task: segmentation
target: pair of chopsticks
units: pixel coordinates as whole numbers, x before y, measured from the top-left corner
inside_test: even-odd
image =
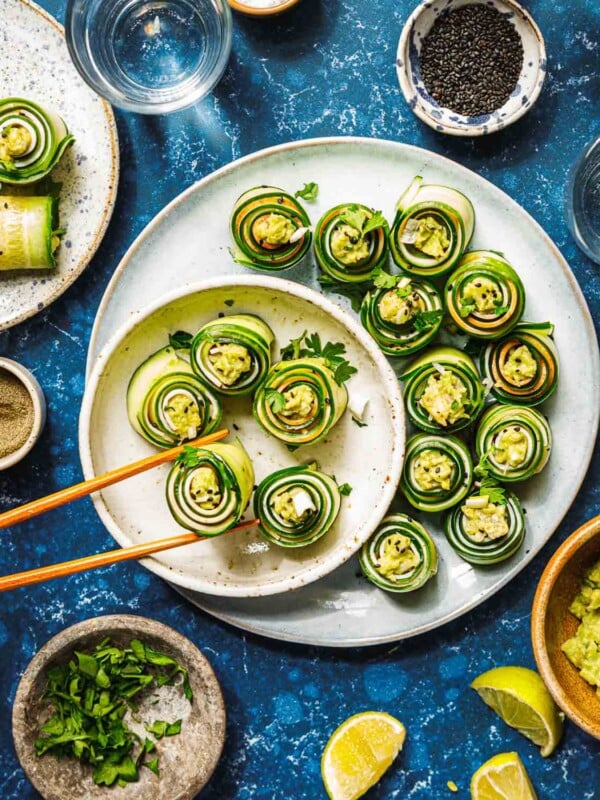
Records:
[[[226,428],[216,432],[119,468],[0,514],[0,529],[26,521],[46,512],[114,484],[164,463],[175,460],[184,450],[186,446],[200,447],[220,440],[226,437],[229,432]],[[6,576],[0,577],[0,592],[9,590],[129,560],[139,559],[155,553],[216,537],[201,537],[194,533],[187,532],[178,535],[124,548],[117,549]],[[258,520],[250,520],[231,528],[227,533],[239,532],[258,525]]]

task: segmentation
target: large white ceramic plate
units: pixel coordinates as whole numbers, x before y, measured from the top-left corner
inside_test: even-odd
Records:
[[[0,272],[0,330],[6,329],[39,312],[62,294],[84,270],[94,254],[108,225],[116,197],[119,165],[118,139],[113,114],[109,105],[87,87],[71,62],[63,35],[63,29],[53,17],[33,3],[22,0],[0,0],[0,97],[20,96],[54,108],[63,118],[76,140],[52,173],[52,180],[61,184],[59,209],[61,226],[67,228],[57,255],[57,267],[51,271]],[[11,194],[11,186],[3,185],[2,194]]]
[[[131,313],[179,285],[183,286],[203,276],[245,272],[228,259],[228,218],[233,201],[243,189],[261,183],[275,183],[293,190],[314,179],[320,184],[319,202],[309,208],[314,221],[325,208],[345,200],[365,202],[391,216],[397,196],[416,173],[427,179],[456,186],[472,198],[477,216],[473,246],[502,249],[521,273],[527,292],[526,318],[556,322],[556,342],[563,359],[558,391],[544,409],[551,421],[555,442],[548,468],[520,491],[527,513],[527,537],[524,547],[512,560],[488,569],[470,567],[450,550],[438,525],[432,525],[441,556],[439,575],[411,596],[393,597],[361,579],[355,559],[309,587],[276,598],[239,600],[187,593],[192,602],[219,617],[248,630],[281,639],[336,646],[362,645],[401,639],[433,628],[475,607],[511,580],[532,558],[553,533],[573,501],[589,465],[597,430],[600,395],[598,347],[587,305],[567,264],[541,227],[508,196],[476,174],[436,154],[402,144],[365,139],[339,138],[292,143],[253,154],[216,172],[190,188],[159,214],[128,251],[108,288],[98,314],[89,350],[90,366],[114,331]],[[308,263],[286,272],[286,277],[317,287],[315,266]]]
[[[145,562],[154,572],[184,588],[220,595],[243,597],[269,595],[301,587],[325,575],[348,559],[375,530],[393,499],[400,477],[404,446],[404,409],[395,373],[365,330],[337,304],[299,284],[268,276],[219,277],[173,293],[130,319],[105,347],[90,378],[83,401],[80,422],[80,447],[86,479],[155,453],[155,448],[142,439],[128,423],[125,400],[128,383],[136,367],[168,342],[168,333],[180,330],[195,332],[219,313],[253,313],[265,320],[275,332],[274,354],[305,330],[319,332],[322,342],[343,342],[348,360],[358,371],[347,383],[349,395],[368,396],[367,427],[358,428],[346,413],[322,442],[290,452],[285,445],[265,433],[253,419],[251,398],[225,398],[223,424],[242,441],[252,460],[258,482],[280,468],[316,461],[324,472],[353,487],[330,531],[316,543],[299,549],[283,548],[265,541],[256,530],[235,533],[164,553]],[[111,534],[123,546],[161,538],[183,532],[170,514],[165,497],[165,483],[170,465],[164,465],[108,488],[94,497],[94,505]],[[254,516],[250,507],[244,518]]]

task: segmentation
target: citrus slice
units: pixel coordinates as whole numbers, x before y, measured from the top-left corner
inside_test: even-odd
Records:
[[[509,752],[496,755],[483,764],[473,775],[471,781],[471,800],[537,800],[537,796],[522,762],[517,752]]]
[[[402,723],[387,713],[369,711],[354,715],[341,724],[331,736],[324,750],[321,762],[322,777],[328,796],[333,800],[355,800],[360,797],[379,780],[395,759],[402,747],[406,736],[406,729]]]
[[[478,676],[471,684],[485,703],[489,706],[510,726],[516,729],[541,748],[541,755],[545,757],[550,755],[556,747],[562,735],[564,716],[558,709],[540,676],[534,671],[523,667],[507,666],[493,669]]]

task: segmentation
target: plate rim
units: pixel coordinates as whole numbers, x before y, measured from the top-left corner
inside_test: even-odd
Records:
[[[280,153],[322,147],[364,146],[388,149],[392,152],[400,150],[413,155],[415,159],[432,159],[471,179],[475,177],[490,195],[505,204],[507,212],[520,215],[550,249],[569,285],[581,313],[580,321],[585,329],[592,349],[590,363],[596,399],[596,405],[600,405],[600,352],[594,324],[584,295],[570,266],[550,236],[533,216],[506,192],[477,172],[450,158],[431,150],[414,145],[385,138],[354,136],[314,137],[313,138],[282,143],[255,151],[226,164],[195,182],[164,206],[137,236],[123,256],[110,281],[100,302],[90,337],[86,365],[86,383],[96,357],[94,353],[103,316],[130,261],[167,216],[191,195],[243,166]],[[184,594],[187,600],[216,618],[243,630],[276,640],[336,648],[369,646],[397,642],[428,632],[464,615],[493,596],[503,588],[529,564],[552,537],[565,518],[568,508],[543,542],[523,555],[522,559],[491,589],[485,590],[483,598],[478,594],[466,604],[438,620],[408,631],[358,639],[328,640],[260,629],[221,612],[205,606],[197,599]],[[597,416],[581,463],[586,465],[575,488],[569,509],[577,497],[588,472],[595,447],[599,421]],[[212,599],[211,595],[195,593],[200,598]]]
[[[366,330],[347,310],[326,296],[303,284],[288,279],[259,274],[219,276],[179,287],[132,314],[113,334],[102,350],[86,385],[80,411],[78,434],[80,459],[85,480],[95,477],[92,453],[91,432],[92,413],[97,390],[107,364],[121,346],[124,339],[152,316],[173,302],[206,291],[225,288],[244,287],[258,287],[262,290],[280,292],[316,305],[345,328],[364,350],[373,362],[381,381],[389,411],[393,439],[390,461],[387,465],[386,478],[378,497],[379,512],[369,515],[365,529],[371,530],[359,538],[358,545],[349,546],[350,540],[343,540],[329,557],[324,558],[317,569],[255,588],[249,594],[247,589],[229,587],[227,592],[210,592],[193,585],[195,581],[178,574],[176,583],[184,588],[211,596],[242,599],[280,595],[304,587],[329,574],[352,558],[385,517],[398,489],[403,465],[406,440],[406,415],[399,382],[390,363]],[[111,536],[121,547],[136,544],[121,529],[109,512],[100,492],[95,492],[90,496],[97,514]],[[139,560],[146,568],[170,583],[174,582],[174,570],[150,556]],[[333,555],[339,549],[334,566],[329,566]],[[356,543],[357,537],[355,532],[351,541]]]
[[[97,251],[105,235],[113,213],[116,202],[120,172],[120,155],[118,133],[114,113],[109,103],[103,99],[99,98],[107,124],[110,141],[111,180],[110,185],[110,190],[104,203],[104,208],[101,220],[92,239],[68,279],[57,286],[44,301],[42,308],[38,308],[37,303],[27,310],[21,312],[6,322],[0,322],[0,331],[8,330],[26,320],[31,318],[44,311],[68,290],[86,269]],[[64,26],[51,14],[32,0],[19,0],[19,2],[43,19],[49,26],[57,31],[64,40]]]

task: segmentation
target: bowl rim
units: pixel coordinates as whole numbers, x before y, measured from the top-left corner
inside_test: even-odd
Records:
[[[545,630],[546,614],[550,597],[558,578],[566,564],[579,549],[593,539],[600,535],[600,514],[590,519],[574,531],[555,551],[546,565],[539,579],[533,599],[530,626],[533,653],[540,674],[551,695],[559,706],[574,723],[593,737],[600,739],[600,726],[595,728],[582,718],[557,679],[551,664],[546,643]]]
[[[0,458],[0,471],[3,471],[15,465],[25,457],[33,448],[40,436],[46,421],[46,400],[42,389],[35,375],[27,368],[15,360],[5,357],[0,357],[0,369],[3,369],[17,377],[25,387],[32,401],[33,407],[33,420],[31,430],[26,440],[21,447]]]
[[[431,8],[436,0],[422,0],[409,16],[401,31],[396,54],[396,73],[403,96],[413,113],[426,124],[437,132],[459,137],[481,136],[497,132],[511,125],[527,113],[534,105],[541,91],[547,72],[545,65],[547,56],[544,38],[531,13],[515,0],[488,0],[487,4],[496,8],[501,3],[514,9],[530,27],[538,44],[539,56],[535,86],[529,97],[529,106],[522,105],[508,117],[478,125],[467,126],[453,125],[441,120],[433,118],[419,94],[413,91],[413,84],[410,78],[408,66],[411,62],[409,40],[416,21],[423,13]],[[461,5],[483,5],[482,0],[461,0]]]
[[[328,574],[351,558],[376,529],[387,512],[398,489],[403,465],[406,439],[406,417],[399,381],[390,363],[361,323],[345,309],[318,291],[290,280],[261,273],[246,275],[225,275],[182,286],[166,294],[140,310],[133,312],[129,320],[120,327],[102,349],[88,378],[81,406],[79,421],[79,450],[84,476],[87,480],[95,475],[91,449],[91,422],[95,395],[107,364],[125,337],[149,317],[168,304],[194,294],[217,289],[243,287],[256,287],[264,290],[282,292],[317,306],[343,326],[365,350],[374,363],[379,375],[386,399],[390,406],[390,418],[393,435],[392,454],[386,473],[390,479],[383,484],[379,497],[380,513],[371,514],[361,537],[353,536],[353,547],[334,549],[335,558],[331,555],[306,572],[296,572],[292,577],[256,587],[199,585],[197,580],[181,574],[174,575],[174,571],[150,555],[139,562],[165,580],[187,589],[216,596],[249,597],[281,594],[307,585]],[[98,516],[115,541],[123,547],[132,543],[114,521],[98,492],[90,496]]]

